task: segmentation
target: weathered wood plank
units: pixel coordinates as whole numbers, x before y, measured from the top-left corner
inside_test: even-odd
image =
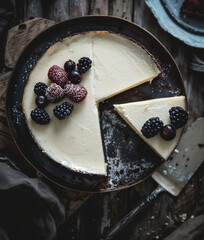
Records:
[[[133,0],[134,4],[133,15],[133,21],[140,26],[143,26],[143,19],[144,13],[143,13],[145,6],[145,2],[143,1]],[[148,18],[148,13],[147,16]]]
[[[88,15],[89,11],[89,1],[87,0],[70,0],[70,18],[81,16]]]
[[[24,0],[24,21],[27,21],[34,18],[38,18],[43,16],[43,13],[42,2],[38,0]]]
[[[43,7],[44,9],[44,17],[53,20],[57,22],[68,20],[70,18],[71,18],[79,16],[88,15],[89,11],[89,0],[60,0],[56,1],[53,1],[47,6],[45,3]]]
[[[44,11],[44,17],[45,17],[56,22],[58,22],[66,20],[70,18],[70,10],[69,12],[70,6],[70,1],[60,0],[56,1],[50,1],[48,4],[48,1],[44,1],[43,7]]]
[[[17,152],[17,149],[13,140],[11,136],[7,121],[6,117],[5,104],[6,88],[8,83],[11,76],[12,71],[8,71],[10,72],[5,72],[1,73],[0,78],[0,150],[6,151],[12,151]]]
[[[108,13],[109,10],[108,9],[108,0],[91,0],[90,13],[90,15],[108,15],[109,11]]]
[[[110,1],[109,8],[109,14],[115,16],[119,17],[124,18],[131,21],[133,20],[133,1],[131,0],[112,0],[114,1]]]
[[[20,55],[25,47],[26,47],[31,40],[41,32],[54,24],[54,22],[46,19],[38,18],[36,19],[30,20],[22,24],[16,26],[9,30],[8,35],[7,44],[6,42],[5,61],[5,65],[10,68],[14,67],[17,60]]]

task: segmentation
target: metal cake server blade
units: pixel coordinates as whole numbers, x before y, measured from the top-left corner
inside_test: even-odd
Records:
[[[165,162],[152,176],[153,179],[170,193],[175,196],[179,195],[181,191],[188,182],[192,176],[204,160],[204,119],[199,117],[192,125],[183,135],[177,148],[174,152],[169,161]]]
[[[204,118],[199,118],[191,125],[183,135],[181,139],[179,144],[172,155],[169,160],[162,165],[151,177],[159,184],[157,188],[138,206],[131,211],[112,228],[106,235],[102,240],[108,240],[112,239],[117,236],[120,231],[145,207],[147,203],[151,203],[161,192],[166,191],[174,196],[178,196],[183,188],[194,174],[204,160]]]

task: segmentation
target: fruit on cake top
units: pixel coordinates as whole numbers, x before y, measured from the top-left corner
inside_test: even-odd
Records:
[[[34,139],[42,151],[52,159],[66,167],[75,171],[96,175],[101,175],[105,176],[107,172],[100,129],[98,107],[98,103],[103,100],[146,82],[150,82],[161,73],[160,67],[154,58],[141,46],[137,43],[123,36],[105,31],[95,31],[80,34],[67,38],[51,46],[42,56],[32,70],[25,88],[23,98],[23,110],[28,127]]]
[[[186,110],[186,100],[184,96],[177,96],[173,97],[161,98],[156,99],[134,102],[123,104],[118,104],[114,105],[115,109],[119,114],[132,128],[153,150],[164,159],[168,159],[172,152],[176,146],[181,136],[182,128],[186,123],[188,119],[188,113],[184,110]]]

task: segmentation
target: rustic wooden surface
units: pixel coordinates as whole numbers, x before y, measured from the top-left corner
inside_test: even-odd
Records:
[[[171,52],[179,67],[183,77],[189,103],[190,117],[190,122],[200,116],[204,116],[204,110],[203,106],[204,98],[204,83],[203,79],[204,75],[190,71],[189,66],[193,49],[189,47],[162,30],[152,14],[145,4],[143,0],[54,0],[50,1],[36,0],[16,0],[16,11],[12,22],[10,28],[20,24],[15,31],[11,30],[10,34],[13,34],[13,39],[7,42],[5,61],[0,77],[0,148],[3,152],[11,150],[17,154],[19,154],[10,136],[6,120],[4,104],[5,98],[5,90],[13,67],[19,53],[15,47],[17,43],[16,38],[21,39],[20,36],[24,36],[26,40],[30,40],[40,30],[38,25],[33,28],[32,34],[26,36],[25,33],[27,26],[21,25],[26,21],[38,17],[42,17],[55,22],[66,20],[73,17],[91,14],[100,15],[112,15],[125,18],[136,23],[145,28],[155,35],[166,47]],[[135,187],[121,191],[103,194],[96,194],[91,196],[72,194],[63,194],[59,190],[59,194],[66,205],[66,199],[78,200],[76,207],[71,205],[74,203],[67,201],[67,209],[72,209],[72,211],[86,201],[84,205],[69,218],[59,230],[59,235],[58,239],[63,240],[71,239],[82,240],[91,239],[96,240],[129,211],[139,203],[143,197],[146,196],[158,185],[150,178]],[[202,165],[196,174],[190,181],[179,197],[175,198],[168,193],[164,193],[155,200],[152,205],[136,218],[117,239],[135,240],[136,239],[163,239],[167,236],[184,221],[193,215],[194,210],[199,203],[199,199],[204,196],[204,165]],[[46,26],[54,23],[41,19]],[[25,169],[29,169],[25,162]],[[27,43],[24,40],[22,46]],[[16,33],[18,27],[18,37]],[[30,169],[31,174],[34,174]]]

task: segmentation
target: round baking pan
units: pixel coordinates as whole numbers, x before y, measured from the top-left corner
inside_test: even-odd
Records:
[[[126,20],[114,17],[106,16],[86,16],[68,20],[57,24],[47,29],[30,42],[19,58],[14,70],[7,89],[6,104],[8,122],[15,142],[24,158],[43,175],[57,184],[69,189],[90,192],[105,192],[123,189],[134,185],[142,181],[149,176],[162,164],[163,160],[133,131],[113,109],[113,104],[120,103],[180,95],[185,95],[185,91],[179,70],[170,54],[156,38],[144,29]],[[37,61],[41,56],[50,46],[68,36],[73,34],[97,30],[105,30],[110,31],[124,35],[137,41],[141,44],[156,58],[162,69],[162,74],[154,80],[151,84],[146,83],[127,91],[107,100],[99,105],[101,130],[106,160],[108,164],[108,176],[106,179],[99,177],[78,173],[64,167],[58,163],[44,155],[35,142],[28,129],[22,111],[22,100],[24,89],[30,73]]]

